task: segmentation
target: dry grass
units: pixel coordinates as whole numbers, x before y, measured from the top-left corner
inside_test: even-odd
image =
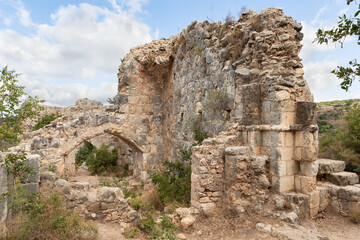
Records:
[[[261,17],[259,16],[255,16],[257,17],[253,18],[250,24],[251,24],[251,28],[255,31],[259,32],[263,31],[265,27],[262,23],[261,21]]]

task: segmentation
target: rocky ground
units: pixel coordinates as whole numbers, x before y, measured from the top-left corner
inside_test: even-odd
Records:
[[[314,219],[298,220],[293,224],[284,222],[271,216],[265,217],[257,215],[244,213],[240,215],[235,215],[229,212],[225,212],[217,213],[217,217],[206,217],[202,216],[198,217],[195,223],[187,229],[180,226],[177,235],[178,239],[215,239],[219,240],[252,239],[287,239],[298,240],[302,239],[317,240],[324,240],[357,239],[360,235],[360,229],[359,225],[351,221],[348,216],[342,216],[331,211],[320,212]],[[111,240],[126,239],[124,233],[125,229],[122,225],[111,222],[99,221],[97,223],[99,235],[98,240]],[[69,183],[82,182],[88,182],[94,186],[99,184],[99,176],[89,176],[86,172],[82,172],[73,177],[69,178]],[[149,239],[145,234],[141,234],[135,239]]]

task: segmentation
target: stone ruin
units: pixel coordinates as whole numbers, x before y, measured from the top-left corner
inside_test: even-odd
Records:
[[[298,216],[311,217],[330,206],[340,211],[346,211],[353,207],[359,208],[360,189],[357,176],[350,173],[344,177],[342,163],[317,159],[318,145],[318,128],[315,121],[315,105],[313,97],[305,80],[299,53],[303,36],[301,32],[302,26],[290,17],[284,15],[282,9],[273,8],[257,13],[251,10],[244,12],[239,20],[223,23],[193,22],[179,34],[168,39],[161,39],[132,49],[122,60],[118,75],[118,93],[111,101],[111,105],[105,106],[92,100],[80,99],[75,106],[64,108],[47,108],[46,112],[60,112],[63,116],[40,130],[26,133],[21,143],[10,150],[39,154],[43,179],[57,180],[47,169],[49,165],[55,165],[59,176],[76,174],[74,154],[85,141],[111,142],[118,148],[123,149],[120,164],[128,163],[134,171],[134,176],[144,180],[148,179],[147,170],[159,169],[163,160],[178,158],[180,149],[192,149],[191,213],[216,214],[217,209],[225,209],[241,213],[246,211],[265,214],[266,205],[272,204],[272,195],[281,196],[275,198],[276,207],[280,209],[289,206]],[[197,146],[192,146],[197,132],[205,133],[209,137]],[[324,176],[337,185],[316,181]],[[353,186],[337,186],[351,184]]]

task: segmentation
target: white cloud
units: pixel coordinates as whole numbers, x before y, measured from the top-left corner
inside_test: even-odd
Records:
[[[319,24],[321,25],[325,22],[321,20],[321,15],[322,15],[329,9],[325,6],[320,9],[319,10],[316,15],[314,19],[311,21],[311,25]]]
[[[338,80],[335,75],[330,72],[334,69],[335,69],[338,64],[336,60],[329,58],[325,58],[325,59],[317,61],[310,61],[305,64],[304,65],[304,77],[307,81],[311,89],[323,89],[321,88],[337,85],[339,85],[341,81]]]
[[[35,33],[31,35],[26,35],[7,29],[0,29],[0,65],[6,65],[22,74],[21,83],[26,86],[26,91],[32,95],[37,95],[49,103],[57,105],[65,105],[72,104],[80,97],[86,97],[103,101],[116,94],[117,76],[117,69],[121,59],[131,48],[152,40],[150,27],[135,18],[131,11],[140,11],[143,0],[129,0],[129,11],[125,11],[120,7],[115,11],[109,9],[88,4],[70,5],[60,8],[51,16],[52,24],[34,24],[31,20],[30,13],[24,10],[22,24],[34,27]]]

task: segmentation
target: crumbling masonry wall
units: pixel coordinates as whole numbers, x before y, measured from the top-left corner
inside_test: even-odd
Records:
[[[237,158],[228,156],[225,148],[235,146],[248,146],[248,160],[260,158],[267,159],[263,169],[254,175],[254,180],[261,176],[263,184],[266,178],[277,192],[286,192],[295,191],[309,195],[313,212],[317,212],[319,195],[316,190],[317,127],[314,122],[315,106],[312,95],[303,76],[301,59],[298,55],[302,46],[300,42],[303,36],[301,32],[302,26],[290,17],[284,15],[281,9],[272,8],[256,13],[250,10],[245,12],[238,21],[224,23],[194,22],[182,31],[179,35],[153,42],[133,49],[124,59],[119,69],[119,93],[117,97],[121,99],[121,107],[130,119],[146,123],[145,139],[156,146],[156,150],[145,164],[150,168],[164,159],[176,157],[180,149],[189,149],[194,141],[194,126],[211,137],[220,138],[233,135],[231,142],[213,143],[204,142],[202,146],[193,148],[192,204],[200,206],[206,204],[221,206],[224,200],[235,194],[239,200],[242,194],[236,194],[237,190],[229,190],[229,181],[233,183],[238,180],[225,171],[228,164],[241,165]],[[230,173],[235,176],[247,171],[238,167],[238,172]],[[163,138],[154,143],[154,138],[159,135]],[[212,156],[203,157],[206,152]]]

